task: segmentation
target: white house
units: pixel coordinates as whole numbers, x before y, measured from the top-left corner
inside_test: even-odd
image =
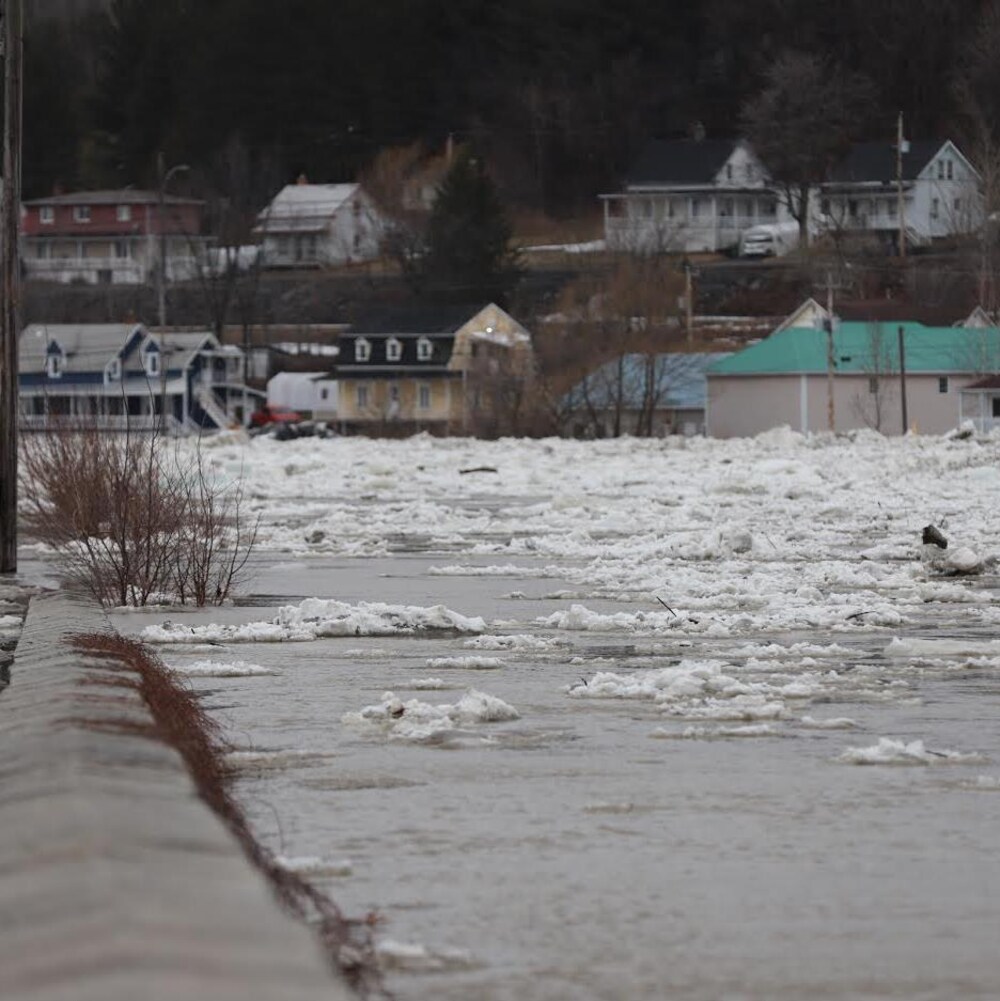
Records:
[[[624,192],[600,195],[604,208],[606,246],[613,250],[698,252],[727,250],[737,246],[742,232],[752,226],[784,222],[791,218],[771,184],[766,168],[745,141],[730,139],[689,139],[650,142],[626,178]]]
[[[731,139],[690,139],[650,142],[626,178],[623,192],[600,195],[604,208],[605,240],[609,249],[626,251],[711,252],[735,249],[741,234],[752,226],[794,222],[781,191],[747,141]],[[904,218],[908,244],[915,245],[976,231],[984,222],[979,175],[951,140],[928,140],[909,143],[900,160]],[[857,144],[829,172],[828,180],[813,191],[810,207],[811,235],[869,234],[888,245],[898,241],[899,220],[896,146],[889,141]]]
[[[839,233],[868,233],[879,237],[888,245],[898,245],[900,179],[903,192],[903,220],[909,245],[924,245],[934,240],[978,231],[983,222],[983,207],[980,192],[980,175],[952,141],[924,140],[908,143],[897,165],[897,149],[891,142],[871,142],[856,144],[832,170],[828,181],[820,186],[816,227],[835,236]]]
[[[312,184],[301,182],[283,188],[258,216],[254,231],[261,241],[261,262],[264,267],[301,267],[343,264],[371,260],[379,255],[380,242],[385,229],[385,221],[374,202],[358,184]]]
[[[238,347],[221,345],[210,331],[152,332],[141,324],[33,324],[24,329],[19,340],[19,395],[23,428],[44,428],[56,422],[108,430],[161,430],[172,433],[229,427],[242,421],[246,409],[253,409],[261,393],[247,388],[242,380],[243,356]]]

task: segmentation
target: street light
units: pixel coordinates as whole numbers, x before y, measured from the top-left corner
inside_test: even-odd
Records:
[[[158,313],[158,324],[161,329],[166,325],[166,304],[165,297],[166,275],[166,235],[164,226],[165,220],[165,197],[167,184],[175,174],[190,170],[189,166],[185,164],[178,164],[173,166],[168,170],[164,171],[164,159],[162,152],[158,154],[158,174],[159,178],[158,197],[159,257],[156,273],[157,279]]]

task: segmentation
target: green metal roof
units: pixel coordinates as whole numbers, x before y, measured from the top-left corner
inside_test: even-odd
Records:
[[[899,331],[902,327],[906,370],[913,373],[964,372],[981,373],[1000,372],[1000,330],[994,328],[927,327],[917,322],[842,322],[834,330],[835,371],[845,374],[867,374],[899,371]],[[774,333],[762,341],[711,365],[708,376],[827,373],[827,335],[825,331],[801,326]]]

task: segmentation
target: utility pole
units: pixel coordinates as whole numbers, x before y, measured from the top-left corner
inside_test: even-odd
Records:
[[[683,263],[683,267],[685,278],[685,292],[684,296],[685,306],[685,316],[686,336],[689,346],[693,341],[693,288],[692,273],[693,269],[690,260],[685,256]]]
[[[902,175],[902,158],[904,151],[903,113],[899,111],[897,127],[896,158],[897,208],[899,231],[898,239],[899,247],[899,256],[901,260],[906,260],[906,239],[905,206]]]
[[[837,425],[837,419],[834,410],[834,370],[835,362],[833,346],[833,274],[827,270],[827,319],[823,325],[827,332],[827,429],[833,431]]]
[[[898,344],[900,368],[900,383],[902,426],[902,434],[905,435],[908,430],[907,395],[906,382],[905,347],[904,340],[904,328],[901,324],[898,328]]]
[[[21,187],[23,17],[23,0],[3,0],[2,35],[4,66],[2,189],[0,196],[0,373],[0,573],[13,573],[17,568],[18,345],[19,338],[20,274],[19,238]]]
[[[156,272],[157,284],[158,324],[162,331],[166,324],[166,289],[167,277],[166,264],[167,242],[165,227],[165,211],[166,189],[168,183],[175,173],[191,169],[185,164],[174,165],[169,170],[165,170],[164,154],[160,151],[157,156],[159,252]]]

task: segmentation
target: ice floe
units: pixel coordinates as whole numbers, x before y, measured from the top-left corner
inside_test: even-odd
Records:
[[[277,675],[281,673],[278,669],[240,661],[224,662],[207,660],[190,663],[177,663],[168,665],[173,672],[190,677],[213,677],[217,678]]]
[[[865,747],[849,747],[836,759],[844,763],[860,765],[924,765],[977,763],[984,760],[981,754],[973,753],[965,753],[953,750],[927,748],[922,740],[915,740],[908,742],[891,738],[881,737],[876,745]]]
[[[465,725],[518,720],[520,716],[516,709],[497,697],[470,688],[455,704],[434,705],[415,699],[404,701],[390,691],[383,694],[381,702],[364,707],[358,711],[345,714],[341,719],[345,724],[383,733],[394,739],[417,741],[434,740]]]
[[[212,624],[193,626],[167,621],[160,625],[146,626],[141,635],[145,642],[157,644],[203,643],[207,641],[237,643],[308,641],[326,637],[407,635],[423,633],[477,633],[485,630],[485,621],[479,617],[467,617],[440,605],[429,607],[394,605],[372,602],[347,603],[335,600],[309,598],[296,605],[281,606],[273,620],[236,624]]]

